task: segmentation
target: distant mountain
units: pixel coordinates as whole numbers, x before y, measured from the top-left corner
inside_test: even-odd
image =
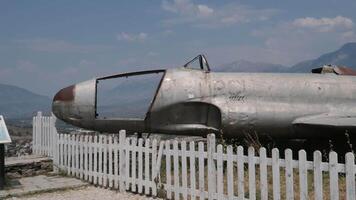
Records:
[[[288,67],[282,65],[266,63],[241,60],[226,64],[220,66],[215,69],[213,68],[214,71],[227,72],[294,72],[309,73],[313,68],[317,68],[321,66],[330,64],[335,65],[340,65],[352,68],[356,70],[356,43],[346,43],[339,49],[333,52],[324,54],[319,57],[315,59],[303,61],[292,66]]]
[[[0,114],[8,118],[28,118],[34,115],[38,111],[42,111],[46,112],[50,111],[50,107],[51,101],[48,97],[36,94],[32,92],[22,88],[15,86],[3,84],[0,84]]]
[[[313,60],[304,61],[297,64],[291,67],[289,71],[292,72],[309,72],[314,68],[327,64],[339,65],[346,66],[351,68],[356,69],[356,43],[346,43],[339,49],[335,51],[330,53],[324,54],[318,58]]]
[[[254,62],[243,60],[239,60],[234,62],[226,64],[223,65],[214,69],[213,67],[213,71],[224,72],[283,72],[289,69],[288,68],[288,67],[282,65],[260,62]]]

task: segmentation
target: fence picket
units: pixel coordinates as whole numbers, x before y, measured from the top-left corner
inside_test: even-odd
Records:
[[[103,135],[99,135],[98,148],[98,184],[101,186],[103,186]]]
[[[119,171],[118,150],[119,152],[118,143],[118,139],[115,135],[114,137],[114,147],[113,145],[114,151],[114,185],[115,189],[118,189],[119,187]]]
[[[131,143],[131,138],[126,138],[126,152],[125,159],[126,167],[125,176],[126,174],[125,181],[126,179],[125,187],[126,191],[130,189],[131,178],[130,177],[130,165],[131,167],[130,163],[131,159],[130,159]]]
[[[68,166],[68,134],[65,134],[64,137],[63,146],[64,146],[63,150],[64,160],[63,162],[64,166]],[[67,171],[68,174],[68,168],[64,171]],[[46,129],[46,127],[44,127],[44,132]],[[44,120],[45,121],[46,121],[45,117]],[[43,142],[45,141],[44,139]],[[45,152],[45,149],[44,150]]]
[[[125,153],[126,143],[125,145],[126,139],[126,132],[123,130],[122,129],[119,133],[119,169],[119,188],[120,192],[124,192],[125,190],[125,183],[126,181],[124,177],[125,177],[125,166],[126,168],[125,161],[125,157],[124,159],[125,154],[123,153]]]
[[[329,172],[330,184],[330,199],[337,200],[339,199],[339,190],[338,177],[337,164],[338,160],[336,152],[333,151],[329,153],[329,168],[330,174]]]
[[[142,193],[143,189],[142,190],[143,184],[142,185],[143,179],[143,140],[141,137],[138,141],[138,149],[137,147],[138,153],[138,193]]]
[[[75,169],[76,173],[75,171],[76,177],[80,178],[78,177],[80,177],[79,173],[80,175],[79,168],[80,168],[79,161],[79,145],[80,135],[75,135],[75,153],[76,153],[75,157],[76,161],[75,160],[76,171]]]
[[[248,150],[248,168],[249,186],[249,199],[254,200],[256,199],[256,190],[255,183],[256,185],[255,168],[255,150],[253,147],[249,147]]]
[[[150,156],[149,150],[150,146],[150,139],[146,139],[145,144],[145,181],[144,181],[145,183],[144,188],[145,190],[145,194],[148,195],[150,194],[150,174],[149,170]]]
[[[108,137],[109,136],[105,135],[103,137],[103,185],[104,187],[108,187]]]
[[[227,148],[227,176],[227,187],[228,199],[233,199],[234,195],[234,184],[233,179],[234,181],[233,164],[233,148],[230,144]]]
[[[94,137],[93,150],[94,148],[93,155],[94,161],[93,172],[94,170],[93,177],[93,182],[96,186],[98,183],[98,135],[95,135]]]
[[[293,178],[293,165],[292,150],[290,149],[286,149],[285,152],[285,162],[286,164],[285,169],[286,187],[286,199],[289,200],[293,200],[294,198]]]
[[[313,155],[314,159],[313,158],[314,162],[314,190],[315,200],[322,200],[323,198],[322,181],[322,171],[321,166],[322,160],[322,156],[320,151],[315,151]]]
[[[196,198],[196,180],[195,178],[196,174],[195,172],[196,168],[195,163],[196,158],[195,153],[195,145],[194,141],[191,141],[189,144],[190,148],[189,146],[190,153],[189,157],[190,161],[190,192],[191,200],[195,200]]]
[[[37,126],[36,121],[37,117],[35,115],[32,120],[32,144],[33,142],[32,147],[32,152],[33,154],[37,154],[37,145],[36,141],[37,137],[37,133],[36,126],[37,128],[36,124]]]
[[[199,188],[200,194],[199,192],[200,198],[201,199],[205,199],[205,173],[204,150],[204,144],[203,142],[199,142],[198,145],[198,151],[199,158],[198,156],[199,168]]]
[[[299,180],[300,196],[300,200],[307,200],[308,198],[308,182],[306,160],[306,153],[304,150],[300,150],[298,153],[298,157],[299,161],[298,163],[299,167]]]
[[[180,189],[179,172],[180,171],[179,167],[178,158],[179,160],[178,153],[178,141],[176,140],[174,140],[173,145],[173,155],[174,165],[173,169],[174,173],[174,199],[179,199],[180,193],[179,189]]]
[[[186,146],[186,141],[181,141],[181,149],[182,155],[181,153],[182,167],[182,172],[181,176],[182,182],[182,195],[184,200],[187,199],[187,163]]]
[[[92,135],[89,135],[88,140],[88,149],[89,147],[88,153],[89,159],[88,161],[89,165],[88,170],[88,174],[89,178],[88,179],[90,183],[93,183],[93,145],[92,147],[93,142],[92,139],[93,139]]]
[[[74,170],[73,163],[74,157],[73,148],[74,144],[73,146],[74,136],[72,135],[69,136],[70,140],[68,141],[69,145],[69,160],[68,171],[68,175],[73,175],[73,168]]]
[[[171,145],[170,140],[168,140],[165,142],[165,146],[166,166],[166,188],[165,186],[166,192],[166,198],[168,199],[172,199],[172,184],[171,163]]]
[[[61,171],[63,167],[62,165],[63,159],[62,154],[63,154],[62,139],[63,135],[61,134],[59,134],[59,138],[58,143],[59,148],[58,161],[59,159],[58,165],[60,169]]]
[[[268,188],[267,171],[267,162],[266,149],[262,147],[259,151],[260,161],[260,180],[261,200],[268,200]]]
[[[151,172],[151,181],[152,195],[155,196],[156,196],[157,189],[156,186],[155,179],[154,181],[155,177],[156,164],[157,154],[157,140],[155,139],[154,138],[152,142],[152,146],[151,150],[152,149]]]
[[[137,139],[135,138],[133,138],[132,141],[132,146],[136,148],[133,148],[132,151],[132,168],[131,172],[132,176],[132,183],[131,190],[132,192],[136,192],[136,154],[137,150],[136,152]]]
[[[208,175],[209,173],[208,180],[208,199],[210,200],[214,199],[214,198],[216,191],[216,168],[215,164],[214,155],[216,152],[215,146],[216,148],[215,139],[215,135],[213,134],[209,134],[208,137],[207,149],[208,161]]]
[[[238,198],[242,200],[245,198],[244,189],[244,161],[243,152],[243,148],[242,146],[238,146],[237,151],[237,161],[236,159],[237,164],[237,168],[238,188]]]
[[[84,157],[83,155],[84,159],[84,180],[88,181],[88,176],[89,178],[88,171],[88,167],[89,169],[88,164],[89,166],[88,161],[88,156],[89,158],[88,149],[88,143],[89,145],[88,139],[88,135],[85,135],[84,140]]]
[[[356,194],[355,175],[356,171],[355,162],[355,157],[353,152],[348,152],[345,157],[346,161],[346,183],[346,200],[355,200],[356,198]]]
[[[275,148],[273,149],[272,150],[272,167],[273,185],[273,199],[276,200],[280,200],[280,167],[279,154],[279,150]]]
[[[224,177],[223,170],[223,148],[221,144],[220,143],[217,147],[217,198],[220,199],[224,199],[224,192],[223,181]]]
[[[113,171],[113,135],[109,135],[108,138],[108,164],[109,170],[108,177],[109,185],[108,183],[109,188],[112,188],[113,186],[113,178],[114,180]]]
[[[84,177],[84,135],[81,135],[80,138],[80,178],[83,179]]]

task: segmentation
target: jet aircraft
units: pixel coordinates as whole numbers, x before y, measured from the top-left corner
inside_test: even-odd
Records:
[[[61,89],[53,98],[53,112],[59,119],[79,127],[102,132],[117,133],[122,129],[132,132],[144,133],[142,132],[182,135],[195,135],[204,136],[209,133],[222,134],[226,137],[237,137],[247,132],[255,132],[261,137],[266,136],[276,138],[296,139],[317,138],[329,138],[343,136],[346,130],[352,135],[356,130],[356,72],[346,67],[326,66],[314,69],[311,74],[303,73],[240,73],[212,72],[205,56],[200,55],[181,67],[124,73],[96,78]],[[125,89],[112,89],[105,92],[100,90],[103,83],[120,80],[120,85]],[[154,90],[147,96],[145,76],[157,76],[158,78],[153,86]],[[143,114],[139,117],[126,110],[130,108],[144,110]],[[134,84],[125,84],[131,79],[143,77],[143,81]],[[113,95],[110,102],[107,98],[101,94]],[[147,105],[143,109],[141,99],[145,99]],[[120,108],[119,102],[126,102]],[[138,89],[139,93],[133,90]]]

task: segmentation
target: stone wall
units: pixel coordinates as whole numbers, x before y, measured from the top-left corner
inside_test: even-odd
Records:
[[[41,174],[46,174],[49,172],[53,171],[53,167],[52,160],[48,158],[43,158],[32,156],[24,156],[22,157],[14,157],[6,158],[5,163],[5,168],[6,176],[9,178],[17,178],[24,177],[33,176]]]

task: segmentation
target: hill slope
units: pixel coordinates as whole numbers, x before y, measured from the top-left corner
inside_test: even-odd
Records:
[[[356,69],[356,43],[346,43],[339,49],[333,52],[321,55],[321,56],[313,60],[304,61],[297,64],[291,67],[289,71],[292,72],[309,72],[314,68],[327,64],[339,65],[346,66],[351,68]]]
[[[282,65],[276,64],[267,63],[259,62],[255,62],[243,60],[240,60],[230,63],[222,65],[221,66],[214,69],[213,67],[212,71],[225,72],[282,72],[288,69],[288,68]]]
[[[324,54],[319,57],[315,59],[303,61],[294,65],[290,67],[283,66],[283,65],[267,63],[259,62],[253,62],[244,60],[240,60],[236,61],[226,64],[224,64],[219,67],[215,68],[213,67],[212,71],[225,72],[295,72],[310,73],[313,68],[316,68],[321,66],[330,64],[346,66],[352,68],[356,70],[356,43],[346,43],[339,49],[333,52]]]
[[[25,89],[15,86],[3,84],[0,84],[0,114],[8,118],[28,118],[32,116],[36,112],[40,110],[43,111],[48,112],[50,109],[51,100],[48,97],[36,94]]]

